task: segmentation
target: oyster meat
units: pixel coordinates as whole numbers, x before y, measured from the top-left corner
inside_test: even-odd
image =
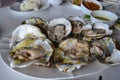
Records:
[[[82,18],[78,17],[68,17],[68,19],[71,23],[72,27],[72,33],[75,34],[80,34],[83,29],[85,23],[86,25],[86,23]]]
[[[47,25],[46,21],[45,21],[42,19],[38,17],[32,17],[22,22],[22,24],[29,24],[39,27],[41,30],[46,29],[47,29]]]
[[[55,62],[56,67],[64,72],[64,71],[67,72],[72,71],[79,68],[83,65],[86,65],[88,63],[89,53],[90,55],[89,50],[89,46],[88,42],[81,40],[79,40],[75,38],[71,38],[67,39],[63,41],[59,44],[59,47],[55,53],[55,60],[56,64]]]
[[[29,38],[29,39],[27,38],[22,40],[19,42],[15,44],[17,45],[14,45],[10,51],[10,53],[9,53],[11,58],[11,62],[10,66],[12,67],[16,67],[20,68],[32,65],[33,64],[37,64],[42,65],[49,66],[50,62],[50,57],[52,56],[53,52],[53,48],[50,41],[47,39],[43,40],[38,38],[38,39]]]
[[[62,41],[62,39],[70,34],[72,29],[71,24],[67,19],[61,18],[56,18],[58,19],[54,19],[50,21],[48,25],[48,29],[47,34],[48,32],[48,36],[50,39],[51,40],[54,42],[58,42]]]
[[[114,39],[110,37],[106,37],[100,40],[95,41],[92,43],[92,47],[90,49],[91,54],[94,54],[98,60],[102,63],[108,64],[112,64],[119,63],[120,61],[119,57],[120,59],[120,51],[118,48],[117,50],[116,43],[115,39]]]
[[[94,30],[99,30],[99,33],[101,30],[104,30],[105,31],[105,35],[111,35],[113,33],[113,30],[111,30],[109,29],[109,25],[104,23],[95,23],[95,24],[93,24],[93,28]],[[100,29],[100,30],[99,30]]]

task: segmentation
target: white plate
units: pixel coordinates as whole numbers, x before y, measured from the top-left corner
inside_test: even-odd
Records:
[[[72,3],[72,0],[69,0],[67,1],[69,5],[73,6],[74,8],[79,9],[81,10],[81,6],[76,5]]]
[[[88,65],[84,66],[80,69],[71,73],[64,73],[57,70],[59,69],[53,68],[49,68],[37,66],[33,66],[20,69],[16,68],[13,69],[11,68],[9,66],[9,62],[8,60],[9,54],[8,56],[9,50],[9,39],[11,39],[7,37],[3,39],[0,44],[0,49],[1,55],[0,59],[1,57],[4,63],[5,63],[7,67],[9,67],[9,69],[13,70],[15,73],[18,73],[27,77],[29,77],[33,79],[42,79],[40,80],[47,79],[53,79],[51,80],[55,79],[59,79],[61,80],[65,79],[63,80],[69,79],[73,79],[74,77],[74,79],[79,77],[83,77],[93,75],[103,71],[108,68],[110,67],[106,65],[104,65],[102,64],[96,61],[95,61],[92,63]]]
[[[37,12],[33,10],[31,11],[21,11],[20,8],[20,3],[18,2],[13,3],[10,7],[10,10],[17,12],[25,13],[28,12]],[[46,9],[51,5],[46,1],[48,0],[40,0],[42,1],[42,5],[40,9],[36,11],[41,11]]]

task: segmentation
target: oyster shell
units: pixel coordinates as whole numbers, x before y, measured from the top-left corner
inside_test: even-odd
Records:
[[[68,19],[71,23],[72,27],[72,33],[75,34],[80,34],[83,29],[84,24],[86,24],[86,23],[82,18],[78,17],[68,17]]]
[[[24,39],[18,43],[11,49],[10,53],[9,53],[11,58],[11,62],[10,66],[14,68],[15,67],[16,67],[20,68],[29,66],[33,64],[49,66],[50,62],[50,59],[53,53],[53,48],[50,41],[48,39],[44,39],[44,40],[42,39],[37,38],[39,39],[33,39],[31,38],[27,39],[29,38],[25,39]]]
[[[109,25],[104,23],[96,23],[93,25],[93,29],[97,30],[95,29],[105,30],[105,35],[111,35],[113,32],[114,31],[109,29]]]
[[[116,47],[116,43],[114,39],[109,37],[106,37],[100,40],[95,41],[92,43],[92,47],[90,48],[90,52],[96,56],[96,57],[101,63],[110,64],[120,63],[120,58],[119,60],[120,54],[120,49],[119,51]]]
[[[65,40],[59,44],[59,49],[56,50],[54,56],[55,54],[54,58],[55,56],[55,61],[54,59],[56,67],[61,71],[66,72],[72,71],[76,69],[79,69],[82,65],[86,65],[88,63],[89,55],[90,54],[89,51],[89,46],[88,42],[82,40],[78,40],[75,38],[70,38]]]
[[[105,42],[106,41],[108,48],[109,46],[109,50],[111,53],[112,54],[108,57],[107,57],[105,61],[113,64],[120,63],[120,50],[117,48],[120,47],[118,42],[118,44],[117,45],[117,40],[116,40],[113,38],[104,38]]]
[[[110,57],[107,57],[105,61],[111,63],[115,64],[119,64],[120,62],[120,50],[116,49],[114,49]]]
[[[104,37],[108,35],[111,35],[113,31],[114,30],[110,30],[109,27],[109,25],[102,23],[96,23],[91,25],[92,27],[92,29],[84,30],[82,32],[83,36],[84,34],[83,40],[89,41],[99,39]]]
[[[21,2],[20,5],[20,10],[23,11],[38,10],[42,5],[42,1],[40,0],[23,0],[22,4]]]
[[[35,26],[27,24],[23,24],[25,25],[21,25],[16,28],[12,33],[12,37],[10,43],[11,41],[10,46],[11,48],[13,45],[13,43],[21,41],[22,39],[31,37],[32,38],[39,38],[46,39],[46,35],[43,34],[40,29]]]
[[[22,22],[22,24],[30,24],[38,27],[39,28],[43,30],[44,28],[46,30],[47,29],[47,25],[46,21],[45,21],[42,19],[38,17],[32,17]]]
[[[118,19],[115,24],[114,27],[118,30],[120,30],[120,19]]]
[[[49,22],[48,27],[48,33],[47,31],[48,35],[48,36],[50,39],[51,40],[55,42],[59,42],[62,41],[63,38],[70,34],[72,29],[71,24],[67,19],[61,18],[56,18],[58,19],[54,19]]]

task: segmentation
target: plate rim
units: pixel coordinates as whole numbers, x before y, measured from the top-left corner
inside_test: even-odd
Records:
[[[23,76],[28,77],[33,79],[44,79],[44,80],[49,80],[49,79],[52,79],[53,80],[53,79],[56,80],[57,79],[57,80],[65,80],[65,79],[76,79],[76,78],[85,77],[85,76],[90,76],[90,75],[93,75],[102,72],[105,70],[111,67],[107,65],[105,65],[105,68],[99,71],[93,72],[94,73],[82,74],[82,75],[77,75],[77,76],[60,77],[60,78],[50,78],[48,77],[48,78],[40,78],[40,77],[31,76],[32,75],[24,74],[25,73],[20,72],[12,68],[4,61],[3,57],[1,56],[4,55],[1,53],[1,51],[0,51],[0,57],[2,59],[2,63],[7,66],[5,66],[14,72],[17,73]],[[3,39],[1,40],[0,44],[7,44],[3,42],[5,38],[10,38],[10,37],[3,37]],[[6,50],[5,48],[4,50]],[[113,66],[112,64],[111,66]],[[102,64],[100,63],[100,64]],[[2,40],[3,40],[3,41]],[[1,50],[1,49],[0,50]],[[98,62],[98,61],[97,61]]]

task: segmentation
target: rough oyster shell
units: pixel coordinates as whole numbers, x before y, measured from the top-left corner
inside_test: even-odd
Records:
[[[112,52],[109,54],[112,54],[108,57],[107,57],[105,61],[110,63],[117,64],[115,63],[120,63],[120,50],[118,48],[117,50],[117,45],[119,44],[115,44],[118,42],[113,38],[112,38],[106,37],[108,38],[104,38],[104,39],[106,42],[110,52]],[[119,45],[119,47],[120,47],[120,46]]]
[[[12,37],[10,43],[11,41],[10,46],[11,48],[13,44],[13,43],[21,40],[25,38],[30,38],[28,37],[35,38],[39,38],[46,39],[46,35],[43,34],[40,29],[35,26],[27,24],[23,24],[25,25],[21,25],[16,28],[12,33]]]
[[[80,34],[84,27],[84,26],[86,23],[82,18],[78,17],[68,17],[68,19],[71,23],[72,27],[72,33],[75,34]]]
[[[119,64],[120,62],[120,50],[116,49],[114,49],[110,57],[107,57],[105,61],[111,63],[115,64]]]
[[[96,23],[93,25],[93,29],[101,29],[105,30],[105,35],[111,35],[113,32],[114,31],[109,29],[109,25],[104,23]]]
[[[51,20],[48,24],[48,36],[51,40],[55,42],[59,42],[65,37],[70,34],[72,29],[71,24],[67,19],[62,18],[59,18]]]
[[[53,48],[50,41],[47,39],[41,40],[43,39],[25,39],[15,45],[14,48],[11,49],[10,53],[9,53],[11,58],[11,62],[10,66],[14,68],[15,67],[21,68],[29,66],[33,64],[48,66],[49,66],[50,62],[50,59],[53,53]]]
[[[47,25],[46,21],[45,21],[42,19],[38,17],[32,17],[22,22],[22,24],[30,24],[38,27],[43,30],[43,29],[47,29]]]
[[[55,49],[54,57],[54,61],[55,65],[59,70],[59,71],[64,72],[71,72],[77,69],[80,69],[82,65],[85,65],[85,63],[79,62],[81,61],[75,60],[69,59],[69,58],[65,56],[63,51],[59,49]]]
[[[54,54],[55,60],[53,61],[57,62],[55,64],[57,68],[61,71],[66,72],[72,71],[76,69],[79,69],[82,65],[86,65],[88,63],[89,55],[89,46],[88,42],[80,40],[78,40],[75,38],[70,38],[65,40],[59,44],[59,49],[56,50]]]
[[[105,37],[103,36],[111,35],[113,31],[114,30],[110,30],[109,27],[109,25],[102,23],[94,23],[96,24],[91,24],[92,28],[87,30],[87,29],[82,31],[83,36],[84,34],[83,40],[90,41],[93,39],[95,40],[98,39]],[[90,24],[89,23],[89,25],[90,25]],[[90,28],[90,27],[89,26],[89,28]]]
[[[82,40],[78,40],[74,38],[70,38],[65,40],[59,44],[59,48],[63,50],[66,54],[66,56],[69,56],[71,58],[81,58],[82,56],[82,58],[89,55],[89,46],[88,42]],[[67,52],[68,52],[68,53],[67,54]]]
[[[95,55],[98,60],[102,63],[107,64],[113,64],[120,63],[120,58],[119,60],[120,56],[120,49],[119,51],[116,47],[116,44],[113,38],[107,37],[104,38],[100,40],[98,40],[92,43],[92,48],[91,46],[90,52]]]
[[[81,68],[81,65],[77,64],[72,65],[68,64],[70,65],[62,64],[63,65],[59,64],[56,64],[56,67],[60,70],[58,71],[65,72],[72,72],[73,71]]]
[[[72,21],[76,20],[80,21],[84,24],[86,24],[86,23],[83,19],[78,16],[75,17],[71,16],[67,18],[69,19],[68,20]]]

